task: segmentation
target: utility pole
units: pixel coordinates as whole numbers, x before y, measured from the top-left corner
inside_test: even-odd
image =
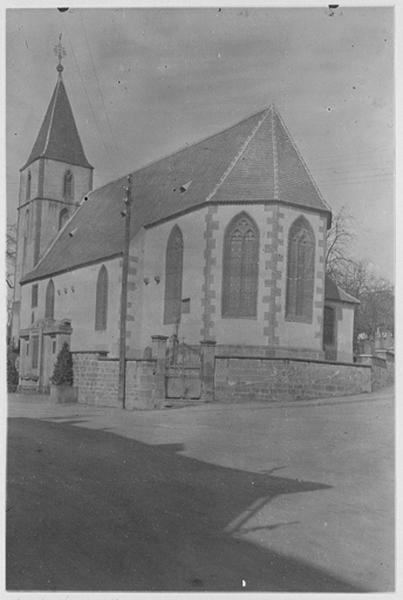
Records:
[[[125,397],[126,361],[126,326],[127,304],[127,291],[129,259],[130,237],[131,206],[132,202],[132,176],[128,175],[128,185],[125,189],[126,193],[125,204],[125,210],[121,213],[125,218],[125,232],[123,253],[122,262],[121,306],[120,309],[120,336],[119,361],[118,400],[124,410],[125,406]]]

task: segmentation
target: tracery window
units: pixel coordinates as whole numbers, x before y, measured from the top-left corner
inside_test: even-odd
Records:
[[[301,216],[293,224],[290,229],[288,243],[287,283],[286,302],[286,317],[291,320],[312,322],[314,279],[315,247],[315,238],[312,228],[307,220]]]
[[[63,191],[63,197],[66,199],[73,199],[74,197],[74,178],[72,172],[69,170],[67,170],[64,176]]]
[[[233,218],[226,230],[224,241],[223,276],[222,311],[222,317],[256,317],[257,313],[258,273],[259,243],[259,231],[257,226],[251,218],[244,212]]]
[[[49,318],[53,319],[54,317],[54,306],[55,290],[53,280],[49,280],[46,290],[45,305],[45,318]]]
[[[108,275],[106,267],[103,264],[98,275],[96,289],[96,296],[95,319],[95,330],[105,330],[107,326],[108,293]]]
[[[175,225],[170,234],[167,244],[166,252],[165,275],[165,290],[164,313],[164,324],[174,324],[179,322],[181,313],[182,289],[183,267],[183,236],[179,227]]]

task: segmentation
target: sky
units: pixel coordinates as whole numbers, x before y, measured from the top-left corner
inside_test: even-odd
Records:
[[[393,9],[389,7],[338,8],[333,14],[326,8],[215,8],[108,8],[71,9],[62,13],[55,9],[8,9],[6,15],[6,149],[7,217],[10,223],[17,221],[19,170],[27,159],[36,138],[57,79],[57,60],[53,51],[60,32],[66,52],[63,77],[87,158],[94,167],[94,188],[189,144],[222,130],[274,103],[286,124],[325,200],[336,213],[343,205],[353,218],[354,238],[351,250],[355,258],[369,260],[375,274],[394,281],[394,171],[394,38]]]

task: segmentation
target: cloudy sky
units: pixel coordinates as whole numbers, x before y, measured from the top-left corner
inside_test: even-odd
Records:
[[[56,59],[52,51],[60,32],[67,52],[63,76],[87,157],[95,169],[94,184],[98,186],[190,143],[217,132],[274,103],[282,116],[325,198],[335,212],[344,205],[355,219],[355,257],[371,260],[376,274],[394,279],[394,133],[393,10],[389,8],[341,8],[331,15],[327,8],[211,8],[207,9],[83,9],[73,8],[61,14],[57,9],[8,9],[6,24],[6,117],[8,220],[16,221],[19,169],[27,159],[39,129],[56,81]]]

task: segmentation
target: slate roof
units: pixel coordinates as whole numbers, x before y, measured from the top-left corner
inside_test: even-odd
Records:
[[[344,302],[354,304],[360,304],[360,301],[351,295],[346,292],[341,288],[327,275],[325,278],[325,300],[329,300],[339,302]]]
[[[274,108],[270,107],[213,136],[185,148],[138,170],[133,173],[133,196],[131,230],[131,238],[143,227],[208,203],[243,202],[283,202],[319,211],[327,215],[330,223],[331,211],[320,194],[281,119]],[[120,213],[123,208],[124,186],[128,184],[125,176],[89,193],[88,200],[83,202],[34,269],[22,279],[23,283],[122,254],[124,239],[124,224]],[[74,229],[74,237],[68,236]]]
[[[78,132],[71,107],[62,78],[59,77],[54,90],[46,113],[37,137],[29,157],[27,161],[21,169],[22,170],[37,159],[43,157],[61,161],[80,166],[92,168],[85,155]]]

